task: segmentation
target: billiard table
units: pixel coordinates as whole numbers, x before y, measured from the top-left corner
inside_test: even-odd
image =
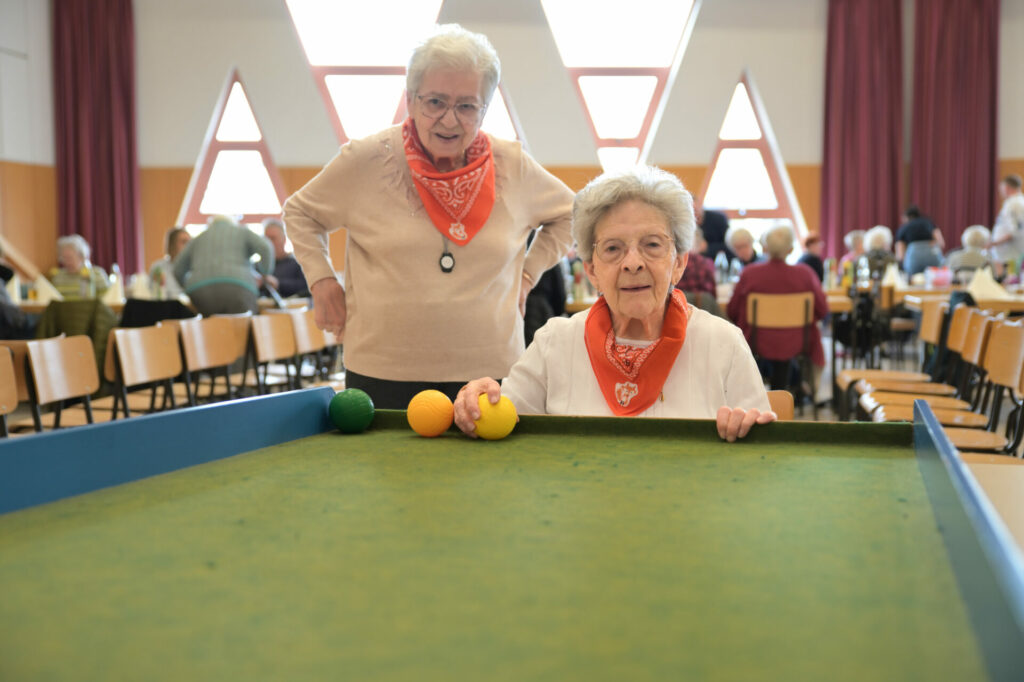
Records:
[[[369,431],[348,436],[332,430],[327,415],[331,389],[307,389],[0,442],[0,680],[199,680],[1017,680],[1024,679],[1024,570],[1004,527],[922,402],[915,424],[777,423],[760,426],[743,442],[724,444],[710,421],[523,416],[512,436],[496,442],[472,440],[452,431],[430,440],[413,434],[400,411],[378,411]]]

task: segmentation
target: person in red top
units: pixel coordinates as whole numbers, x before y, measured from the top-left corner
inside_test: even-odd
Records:
[[[795,236],[791,227],[784,225],[773,228],[764,235],[763,246],[770,258],[767,262],[751,264],[744,268],[727,308],[728,316],[743,332],[749,344],[752,332],[746,317],[747,297],[752,293],[784,294],[811,291],[814,296],[813,322],[817,323],[824,318],[828,311],[826,298],[816,274],[806,265],[789,265],[784,260],[793,249]],[[817,377],[825,363],[820,331],[818,324],[812,324],[808,338],[809,348],[803,349],[804,329],[758,329],[757,348],[752,348],[755,356],[769,361],[786,360],[806,350],[815,369],[812,386],[817,386]],[[786,388],[788,379],[786,373],[776,370],[772,376],[772,388]]]
[[[716,299],[715,267],[713,261],[701,254],[708,247],[700,227],[695,228],[693,245],[689,253],[689,259],[682,276],[676,284],[675,288],[683,291],[690,303],[715,315],[721,315]]]

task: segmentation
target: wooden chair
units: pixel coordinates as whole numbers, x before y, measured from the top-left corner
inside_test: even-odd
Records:
[[[814,376],[810,358],[810,328],[814,323],[813,316],[814,296],[812,292],[798,292],[800,293],[781,294],[752,293],[748,295],[746,317],[751,330],[750,345],[755,356],[763,358],[758,344],[758,334],[766,330],[802,329],[803,337],[800,349],[793,357],[784,359],[766,358],[773,364],[773,374],[771,384],[773,390],[783,389],[789,382],[790,365],[793,360],[797,360],[800,370],[801,381],[810,384],[810,397],[814,419],[817,420],[817,406],[815,400]],[[797,394],[803,396],[804,392],[800,386]]]
[[[839,394],[838,406],[840,419],[844,421],[850,417],[850,405],[855,403],[854,396],[850,395],[857,382],[863,379],[874,381],[924,382],[931,380],[931,376],[924,372],[899,371],[875,369],[867,369],[849,368],[840,372],[836,381]],[[948,308],[948,303],[940,299],[925,299],[922,305],[922,314],[918,337],[926,346],[938,344],[945,313]],[[929,355],[924,351],[923,357]]]
[[[862,378],[855,383],[853,388],[859,397],[872,392],[884,392],[907,393],[918,395],[941,396],[952,396],[960,394],[957,387],[948,383],[925,381],[910,381],[888,378],[883,375],[877,378]],[[947,345],[950,351],[956,353],[960,373],[966,371],[962,354],[974,308],[960,303],[954,311],[951,322]],[[977,319],[976,323],[979,328],[985,327],[983,321]]]
[[[0,341],[0,347],[6,347],[11,353],[14,370],[14,384],[18,402],[27,402],[29,399],[28,385],[26,377],[27,359],[27,345],[28,341],[12,340]]]
[[[229,376],[229,381],[232,386],[238,386],[240,390],[248,384],[247,379],[251,357],[251,336],[252,330],[251,321],[253,317],[251,312],[236,314],[217,314],[210,317],[224,319],[228,321],[234,333],[232,343],[232,353],[237,353],[237,357],[242,358],[242,367],[239,373],[234,366]]]
[[[263,314],[285,314],[291,319],[296,352],[295,368],[296,372],[295,381],[296,388],[304,385],[304,379],[308,379],[311,384],[319,380],[325,372],[323,354],[327,347],[325,333],[315,325],[314,310],[307,308],[288,308],[279,310],[266,310]],[[278,364],[267,368],[270,376],[288,376],[289,366]]]
[[[223,317],[195,318],[181,320],[165,321],[161,324],[177,328],[179,335],[183,360],[185,369],[183,386],[184,394],[176,390],[175,397],[182,397],[191,405],[198,405],[203,376],[209,378],[209,390],[204,400],[211,401],[217,398],[216,391],[217,377],[223,377],[225,391],[222,396],[230,400],[234,395],[230,374],[230,366],[244,355],[236,341],[235,325],[228,319]]]
[[[780,421],[792,421],[794,418],[794,399],[792,394],[785,390],[768,390],[767,394],[771,410],[776,413]]]
[[[116,364],[114,415],[116,419],[119,405],[123,409],[125,418],[130,417],[128,392],[141,387],[149,388],[154,391],[150,396],[151,410],[156,410],[155,400],[155,386],[163,387],[164,400],[162,406],[177,407],[173,390],[173,380],[182,374],[183,368],[177,329],[170,325],[114,329]]]
[[[296,363],[296,346],[291,315],[278,313],[253,316],[251,322],[250,352],[255,370],[257,391],[261,394],[267,393],[272,388],[280,388],[289,389],[296,385],[290,370]],[[272,374],[267,371],[271,362],[285,365],[285,376],[276,381]]]
[[[1024,386],[1024,321],[1011,322],[1001,321],[995,324],[990,336],[986,357],[987,382],[986,393],[992,393],[991,411],[984,431],[975,429],[945,429],[948,437],[958,449],[993,451],[1008,454],[1015,453],[1024,435],[1024,397],[1014,397],[1014,391],[1023,396],[1021,390]],[[1008,392],[1012,408],[1007,416],[1004,434],[997,433],[1001,418],[1004,392]]]
[[[26,342],[26,347],[29,367],[28,384],[29,399],[32,405],[33,420],[36,431],[43,431],[41,407],[49,405],[55,406],[52,428],[60,428],[61,412],[65,401],[79,399],[83,402],[87,423],[93,423],[90,395],[99,389],[100,381],[95,359],[95,352],[91,339],[86,335],[67,336]]]
[[[6,347],[0,347],[0,438],[9,436],[7,420],[7,415],[16,410],[19,400],[15,367],[11,350]]]

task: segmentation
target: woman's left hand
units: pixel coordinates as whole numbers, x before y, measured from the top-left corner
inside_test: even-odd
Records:
[[[733,442],[739,438],[744,438],[755,424],[766,424],[777,420],[776,412],[770,411],[761,411],[755,408],[748,410],[740,408],[731,408],[723,406],[718,409],[716,420],[719,436],[728,442]]]

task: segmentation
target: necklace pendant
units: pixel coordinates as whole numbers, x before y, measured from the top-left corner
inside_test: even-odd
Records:
[[[468,237],[464,226],[459,221],[451,224],[448,231],[453,238],[459,241],[465,240]]]
[[[453,271],[455,264],[455,260],[452,254],[448,252],[442,254],[439,260],[439,265],[442,272],[449,273]]]

